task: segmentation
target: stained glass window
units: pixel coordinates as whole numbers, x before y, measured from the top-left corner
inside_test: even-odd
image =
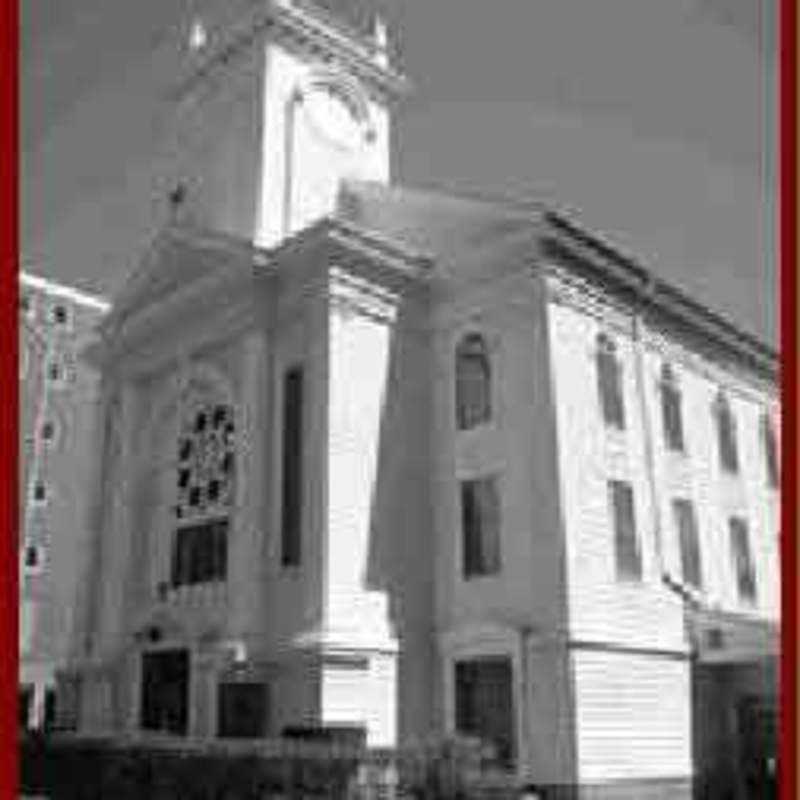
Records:
[[[225,580],[227,568],[227,538],[229,513],[233,503],[235,454],[233,409],[229,404],[208,402],[193,402],[184,410],[177,445],[176,499],[174,510],[177,524],[172,561],[172,586]]]

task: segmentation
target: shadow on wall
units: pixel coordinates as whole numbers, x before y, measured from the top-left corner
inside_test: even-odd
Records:
[[[388,593],[390,619],[399,645],[397,676],[398,741],[429,734],[434,724],[431,678],[434,668],[434,644],[433,640],[435,548],[430,490],[431,461],[430,457],[431,413],[430,344],[419,323],[424,307],[421,298],[406,295],[401,300],[396,321],[390,335],[389,360],[382,407],[375,480],[371,502],[366,582],[368,589]]]

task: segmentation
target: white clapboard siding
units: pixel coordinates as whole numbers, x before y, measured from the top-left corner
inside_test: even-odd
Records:
[[[578,779],[582,784],[615,780],[640,779],[689,776],[691,772],[691,724],[690,661],[646,655],[584,650],[575,650],[572,657],[576,715]]]

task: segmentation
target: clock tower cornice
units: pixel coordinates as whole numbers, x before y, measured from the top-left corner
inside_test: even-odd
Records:
[[[168,92],[167,100],[178,103],[202,90],[204,86],[234,67],[263,37],[320,62],[330,68],[344,71],[360,79],[365,89],[385,102],[397,102],[410,93],[411,85],[407,78],[389,64],[381,29],[372,37],[347,30],[322,11],[317,12],[311,4],[297,0],[260,0],[248,3],[236,22],[210,39],[204,47],[192,55],[184,71]]]

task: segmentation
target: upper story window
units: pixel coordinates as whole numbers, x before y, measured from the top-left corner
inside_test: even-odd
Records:
[[[69,322],[69,313],[66,305],[62,303],[56,303],[51,309],[51,320],[54,325],[59,326],[66,326]]]
[[[38,571],[42,565],[42,556],[40,548],[36,545],[32,544],[25,545],[23,556],[23,563],[25,571],[32,572]]]
[[[605,333],[597,336],[597,345],[596,356],[598,389],[603,417],[606,424],[622,431],[625,427],[624,408],[622,384],[622,371],[618,356],[616,344]]]
[[[750,602],[755,601],[756,591],[756,579],[749,538],[747,521],[739,517],[730,517],[729,524],[731,551],[738,592],[741,599]]]
[[[721,391],[716,398],[714,407],[716,420],[720,462],[723,470],[732,474],[737,474],[739,468],[737,442],[736,421],[730,406],[730,401]]]
[[[660,386],[663,426],[666,447],[671,451],[684,452],[684,437],[682,419],[682,401],[680,388],[672,367],[668,364],[662,365]]]
[[[458,430],[468,430],[489,421],[491,417],[491,365],[489,352],[484,337],[477,333],[469,333],[462,338],[456,350],[456,407]]]
[[[185,405],[181,418],[178,442],[177,497],[175,512],[177,523],[173,552],[171,581],[173,586],[202,583],[225,580],[227,572],[227,539],[233,502],[235,457],[233,408],[230,404],[215,402],[204,397],[193,399]]]
[[[772,421],[768,413],[763,413],[761,420],[761,430],[765,461],[767,480],[769,488],[779,488],[779,465],[778,450],[776,436]]]
[[[501,518],[499,496],[495,477],[461,481],[462,542],[463,558],[463,575],[466,579],[498,573],[501,567],[500,542]]]
[[[673,516],[678,535],[683,582],[698,589],[702,588],[702,569],[699,534],[695,512],[693,504],[688,499],[674,499],[672,502]]]
[[[613,480],[608,482],[609,498],[613,520],[615,549],[616,571],[618,578],[625,580],[640,580],[642,575],[641,553],[636,528],[633,488],[628,482]]]
[[[297,566],[301,563],[302,547],[303,461],[303,368],[296,366],[287,370],[284,376],[283,399],[283,430],[281,535],[282,545],[281,562],[283,566]]]
[[[47,486],[42,480],[38,480],[33,484],[32,496],[34,503],[43,504],[47,502],[48,497]]]

